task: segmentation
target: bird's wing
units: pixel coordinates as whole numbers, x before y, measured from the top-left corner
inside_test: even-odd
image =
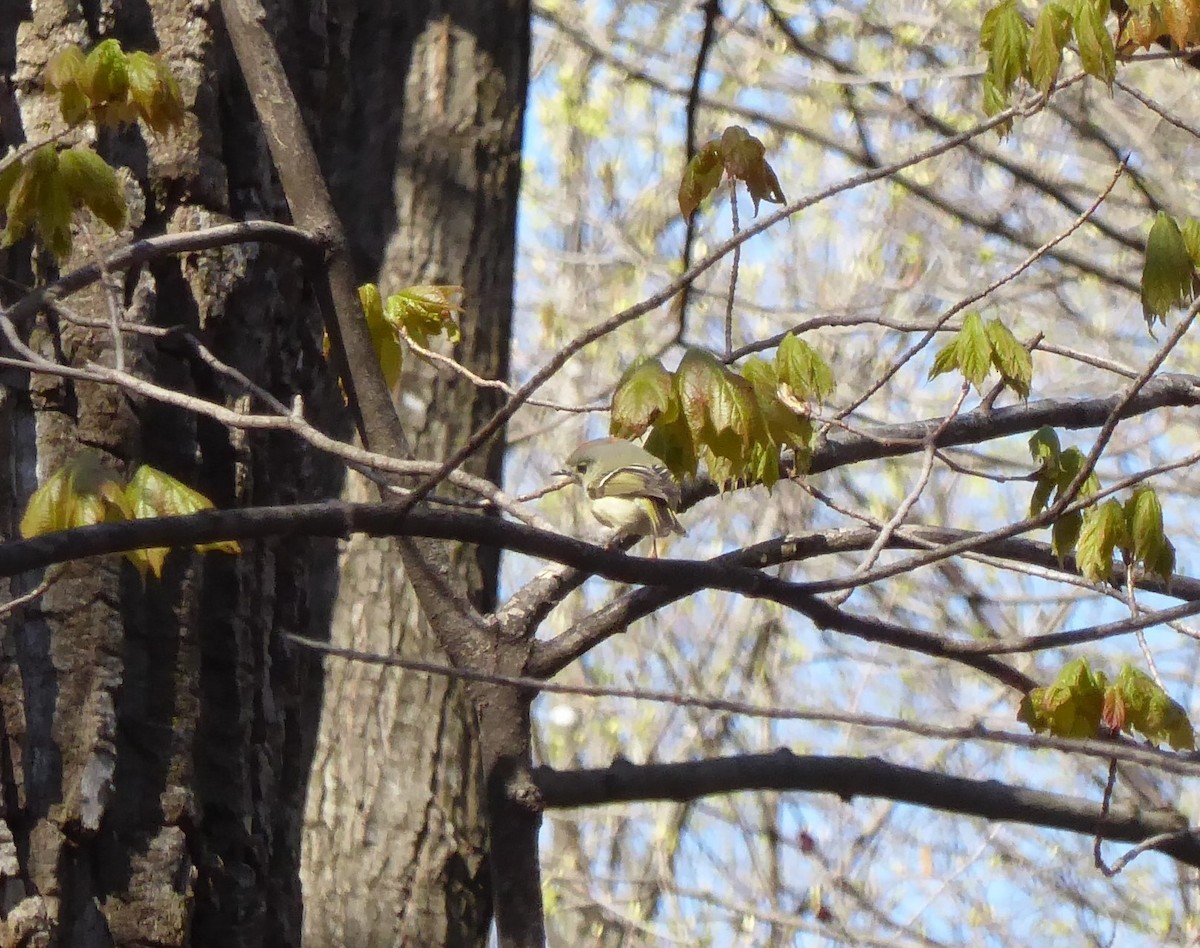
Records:
[[[679,487],[665,468],[640,465],[628,465],[619,468],[599,479],[589,492],[593,496],[644,496],[662,499],[672,509],[678,506],[680,499]]]

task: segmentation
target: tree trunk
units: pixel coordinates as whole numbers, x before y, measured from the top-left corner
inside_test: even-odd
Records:
[[[42,598],[5,617],[0,664],[0,945],[299,945],[300,935],[299,845],[302,805],[315,726],[312,661],[287,644],[280,633],[324,634],[336,580],[336,547],[330,542],[247,543],[243,555],[172,553],[162,579],[140,579],[130,563],[116,556],[70,564]],[[100,134],[101,153],[129,169],[145,212],[132,215],[138,233],[180,231],[247,216],[287,218],[252,111],[214,12],[205,0],[157,0],[140,4],[86,5],[87,18],[71,0],[41,0],[33,10],[0,4],[0,60],[15,92],[0,103],[6,144],[39,139],[58,127],[57,106],[42,90],[40,68],[61,45],[116,36],[126,48],[158,49],[179,77],[191,114],[183,130],[161,140],[138,128]],[[126,475],[144,461],[205,492],[219,506],[278,504],[330,496],[338,490],[341,470],[282,435],[232,433],[213,422],[100,387],[6,371],[0,391],[0,451],[9,462],[0,497],[5,534],[12,537],[31,489],[88,443],[113,471]],[[300,396],[311,420],[346,437],[340,397],[321,356],[322,327],[293,254],[273,247],[248,245],[158,262],[129,277],[125,289],[127,317],[154,325],[187,327],[217,354],[285,402]],[[181,343],[126,335],[126,359],[139,370],[175,388],[231,406],[244,396],[236,384],[210,370]],[[31,337],[35,346],[77,364],[114,359],[110,335],[43,314]],[[75,314],[107,318],[100,289],[67,300]],[[28,246],[5,254],[4,273],[29,283]],[[0,591],[8,599],[34,587],[41,577],[23,575]]]
[[[522,2],[426,4],[398,0],[364,4],[340,24],[339,42],[331,47],[328,93],[333,134],[325,136],[325,165],[360,268],[387,293],[417,283],[462,284],[466,299],[462,341],[453,356],[480,376],[507,377],[522,116],[527,79],[529,10]],[[483,775],[475,721],[462,687],[448,680],[332,659],[328,663],[322,722],[309,789],[304,838],[305,944],[310,945],[483,945],[490,915]],[[389,542],[355,537],[345,547],[333,627],[334,643],[364,650],[446,661],[405,580],[397,551]],[[419,457],[444,458],[500,403],[460,378],[435,371],[409,356],[397,400]],[[455,546],[450,555],[458,579],[484,611],[494,604],[498,559],[495,551]],[[503,445],[497,440],[467,465],[473,473],[499,480]],[[371,494],[357,478],[348,493],[361,500]]]

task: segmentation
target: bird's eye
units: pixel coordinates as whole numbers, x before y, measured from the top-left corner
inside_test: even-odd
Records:
[[[581,461],[575,465],[575,470],[579,473],[585,473],[589,464],[585,461]]]

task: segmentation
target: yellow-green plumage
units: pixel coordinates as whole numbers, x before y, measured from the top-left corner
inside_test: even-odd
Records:
[[[656,538],[686,532],[674,513],[680,502],[680,488],[660,460],[637,445],[614,437],[585,442],[570,455],[561,473],[572,476],[585,490],[590,500],[593,514],[603,524],[629,534]]]

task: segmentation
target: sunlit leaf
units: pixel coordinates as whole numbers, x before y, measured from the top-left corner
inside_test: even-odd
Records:
[[[1114,44],[1104,22],[1108,4],[1092,2],[1092,0],[1080,0],[1076,6],[1073,23],[1076,41],[1085,72],[1111,86],[1115,77],[1116,62]]]
[[[1057,77],[1062,61],[1062,51],[1070,36],[1072,21],[1071,13],[1060,4],[1052,2],[1043,7],[1038,16],[1031,36],[1028,54],[1028,62],[1031,81],[1038,90],[1044,93],[1048,92]]]
[[[1018,719],[1035,731],[1070,738],[1094,738],[1099,731],[1104,707],[1104,690],[1108,682],[1101,673],[1093,675],[1085,659],[1076,659],[1064,666],[1054,683],[1047,687],[1034,689],[1021,700]]]
[[[1076,548],[1076,563],[1082,575],[1092,582],[1107,581],[1112,575],[1114,550],[1125,548],[1128,543],[1127,528],[1122,505],[1117,500],[1110,500],[1085,512]]]
[[[780,383],[785,384],[801,399],[821,401],[831,396],[835,388],[835,380],[831,369],[818,352],[802,339],[789,332],[780,343],[775,355],[775,373]]]
[[[1000,92],[1007,95],[1015,81],[1025,73],[1028,62],[1028,47],[1031,29],[1023,18],[1014,0],[1003,0],[985,14],[981,29],[981,45],[989,54],[988,72]]]
[[[22,537],[29,538],[55,531],[126,519],[130,516],[119,482],[97,452],[91,449],[84,449],[54,473],[31,495],[19,527]]]
[[[148,465],[142,465],[136,471],[125,490],[125,495],[134,518],[145,518],[188,515],[213,508],[213,504],[207,497],[175,478]],[[197,544],[195,549],[200,552],[216,551],[236,554],[242,551],[237,541],[218,541],[213,543]],[[162,564],[165,559],[166,550],[159,556],[157,550],[146,551],[149,566],[156,576],[160,576]]]
[[[664,413],[670,409],[675,395],[672,376],[657,359],[642,359],[635,362],[627,369],[618,383],[613,395],[611,407],[610,432],[613,436],[627,439],[639,437]]]
[[[1032,378],[1032,359],[1030,354],[1005,325],[997,319],[993,319],[986,325],[986,334],[991,347],[991,362],[999,372],[1006,385],[1022,400],[1028,399]]]
[[[65,188],[73,204],[83,203],[101,220],[114,230],[118,231],[125,226],[127,210],[125,198],[113,168],[86,145],[78,145],[59,153],[59,171]]]
[[[388,388],[395,388],[399,381],[403,362],[403,353],[395,329],[384,317],[383,305],[378,287],[374,284],[362,284],[358,289],[359,298],[364,312],[372,342],[380,362],[380,367]]]
[[[1061,565],[1074,551],[1080,535],[1083,519],[1081,512],[1073,511],[1059,516],[1052,525],[1052,552]]]
[[[688,163],[681,181],[678,196],[680,211],[685,218],[691,215],[703,200],[707,197],[719,186],[724,169],[719,140],[713,140],[700,149]]]
[[[962,328],[957,336],[956,343],[958,365],[965,379],[980,391],[990,370],[992,361],[991,346],[982,320],[978,313],[972,312],[966,315]]]
[[[120,43],[114,39],[107,39],[96,45],[86,57],[80,79],[82,87],[94,105],[124,100],[129,87],[126,56],[121,49]]]
[[[1181,231],[1174,219],[1163,211],[1158,211],[1147,241],[1141,284],[1141,295],[1143,314],[1149,326],[1153,326],[1155,318],[1162,320],[1174,308],[1191,301],[1194,291],[1195,270]]]
[[[1117,692],[1123,708],[1124,731],[1137,731],[1153,743],[1167,742],[1174,750],[1195,750],[1193,729],[1184,708],[1167,694],[1150,676],[1127,664],[1120,671],[1111,689]]]

